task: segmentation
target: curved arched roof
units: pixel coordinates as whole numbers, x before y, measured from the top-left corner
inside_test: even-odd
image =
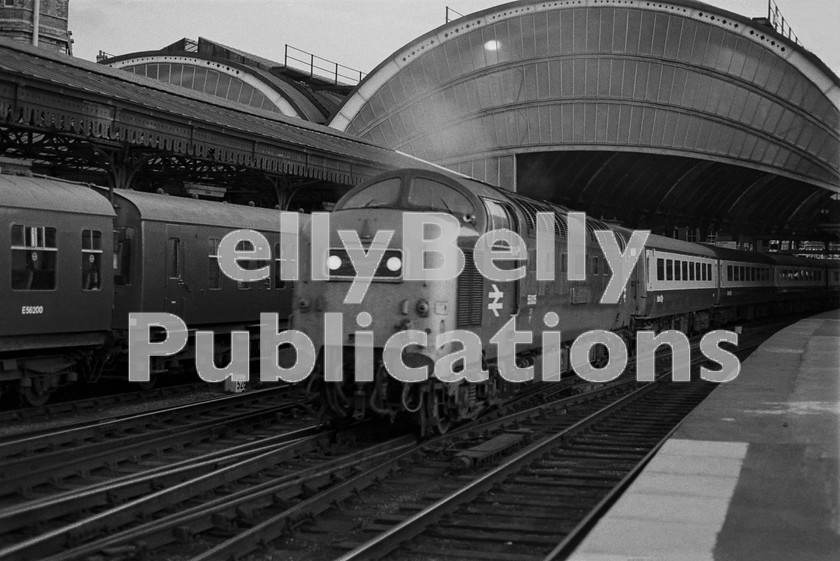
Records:
[[[547,1],[521,0],[472,14],[431,31],[390,56],[360,83],[332,120],[331,126],[494,183],[528,193],[542,182],[552,188],[545,196],[572,206],[583,198],[606,195],[602,188],[592,192],[593,175],[566,174],[566,184],[535,176],[536,168],[598,161],[592,172],[621,180],[613,201],[634,202],[631,186],[661,200],[646,202],[654,211],[667,213],[689,201],[734,220],[733,207],[768,218],[761,199],[768,194],[785,199],[772,208],[776,213],[761,228],[790,228],[792,218],[808,220],[801,214],[804,207],[817,209],[833,191],[840,192],[840,81],[817,57],[768,28],[742,16],[694,1],[583,0]],[[741,181],[735,186],[751,193],[745,198],[738,192],[723,211],[712,206],[730,192],[727,178],[734,169]],[[663,173],[650,167],[664,164],[681,168],[682,172]],[[649,173],[670,183],[657,186],[643,179]]]
[[[109,66],[121,69],[245,105],[289,116],[318,121],[322,114],[304,94],[297,90],[295,86],[267,72],[228,61],[214,59],[198,53],[168,54],[157,52],[142,52],[111,58],[105,63]]]

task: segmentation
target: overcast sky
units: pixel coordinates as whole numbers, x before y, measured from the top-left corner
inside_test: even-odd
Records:
[[[75,39],[74,56],[94,61],[99,50],[114,54],[158,49],[183,37],[198,39],[199,35],[282,63],[285,43],[344,65],[367,72],[407,42],[445,23],[445,7],[449,6],[464,15],[504,3],[492,0],[70,0],[69,26]],[[840,72],[840,0],[777,0],[779,7],[803,45],[822,59],[836,74]],[[706,2],[749,17],[767,15],[767,0],[713,0]]]

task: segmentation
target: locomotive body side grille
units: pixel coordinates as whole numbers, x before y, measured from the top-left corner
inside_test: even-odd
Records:
[[[457,328],[482,325],[483,287],[483,278],[474,263],[472,251],[464,251],[465,259],[464,269],[458,278],[457,291]]]

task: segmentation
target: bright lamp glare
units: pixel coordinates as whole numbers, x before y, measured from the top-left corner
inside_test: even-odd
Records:
[[[342,261],[340,257],[335,255],[333,255],[328,258],[327,264],[329,269],[334,271],[340,268],[342,264]]]
[[[401,268],[402,264],[400,257],[391,257],[386,261],[386,266],[390,271],[395,272]]]
[[[495,51],[499,50],[500,46],[499,42],[495,40],[490,40],[485,43],[484,48],[489,51]]]

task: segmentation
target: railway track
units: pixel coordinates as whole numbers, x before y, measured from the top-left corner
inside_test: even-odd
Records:
[[[148,400],[180,396],[207,389],[209,385],[205,382],[195,382],[197,383],[177,384],[157,387],[147,390],[123,391],[79,399],[53,402],[38,407],[19,407],[0,410],[0,423],[31,422],[60,419],[68,415],[75,415],[95,412],[104,407],[140,403]]]
[[[256,520],[267,519],[291,526],[298,520],[313,516],[332,507],[338,496],[348,497],[387,476],[403,469],[407,462],[420,461],[427,443],[418,443],[412,431],[406,430],[394,437],[387,433],[400,428],[383,427],[389,439],[382,443],[382,428],[367,425],[337,434],[332,432],[293,433],[275,436],[272,441],[262,439],[251,444],[136,474],[89,485],[70,491],[0,509],[0,524],[9,527],[8,542],[0,550],[0,558],[29,559],[73,559],[99,555],[136,555],[154,548],[156,556],[165,554],[165,548],[186,539],[221,540],[251,527],[255,536],[265,539]],[[539,399],[536,393],[524,392],[519,399],[507,406],[512,410],[525,408],[529,401]],[[514,416],[508,416],[482,422],[486,430],[516,422]],[[528,409],[512,415],[529,416]],[[569,389],[558,385],[557,394]],[[83,514],[93,508],[94,515]],[[32,532],[36,520],[40,526]],[[213,549],[211,540],[205,548]],[[138,525],[132,521],[147,521]]]
[[[459,544],[475,558],[538,558],[576,532],[641,466],[663,437],[708,388],[690,398],[662,396],[663,384],[639,386],[627,378],[582,394],[568,395],[575,390],[557,384],[522,392],[512,404],[451,433],[418,444],[412,434],[393,432],[386,426],[352,427],[339,433],[313,427],[284,428],[198,454],[122,474],[110,470],[67,491],[55,489],[0,508],[0,526],[8,527],[0,544],[0,559],[112,559],[190,555],[201,550],[195,560],[238,557],[260,550],[280,559],[405,557],[421,559]],[[478,528],[492,528],[494,548],[482,550],[470,541],[489,533]],[[655,402],[672,403],[675,411],[668,419],[651,409]],[[563,530],[549,542],[539,529],[553,525]],[[627,409],[638,401],[643,414]],[[525,542],[508,539],[517,535],[525,536]],[[528,516],[510,516],[527,510]]]
[[[376,519],[373,527],[393,525],[339,558],[343,561],[390,557],[397,559],[431,557],[447,559],[523,560],[553,558],[560,555],[599,504],[607,501],[626,485],[677,425],[714,387],[710,383],[679,384],[661,382],[640,388],[605,407],[595,407],[591,404],[573,407],[569,412],[575,422],[567,426],[568,419],[528,426],[536,433],[536,441],[477,478],[467,475],[451,477],[438,491],[424,496],[417,512],[400,512]]]
[[[271,434],[282,427],[295,428],[312,424],[312,413],[300,391],[287,387],[279,387],[106,420],[81,423],[74,426],[22,435],[0,441],[0,508],[20,498],[53,493],[53,489],[84,484],[91,478],[106,478],[113,474],[121,475],[157,463],[161,465],[204,453],[206,447],[221,439],[239,442],[255,439],[258,430]]]

